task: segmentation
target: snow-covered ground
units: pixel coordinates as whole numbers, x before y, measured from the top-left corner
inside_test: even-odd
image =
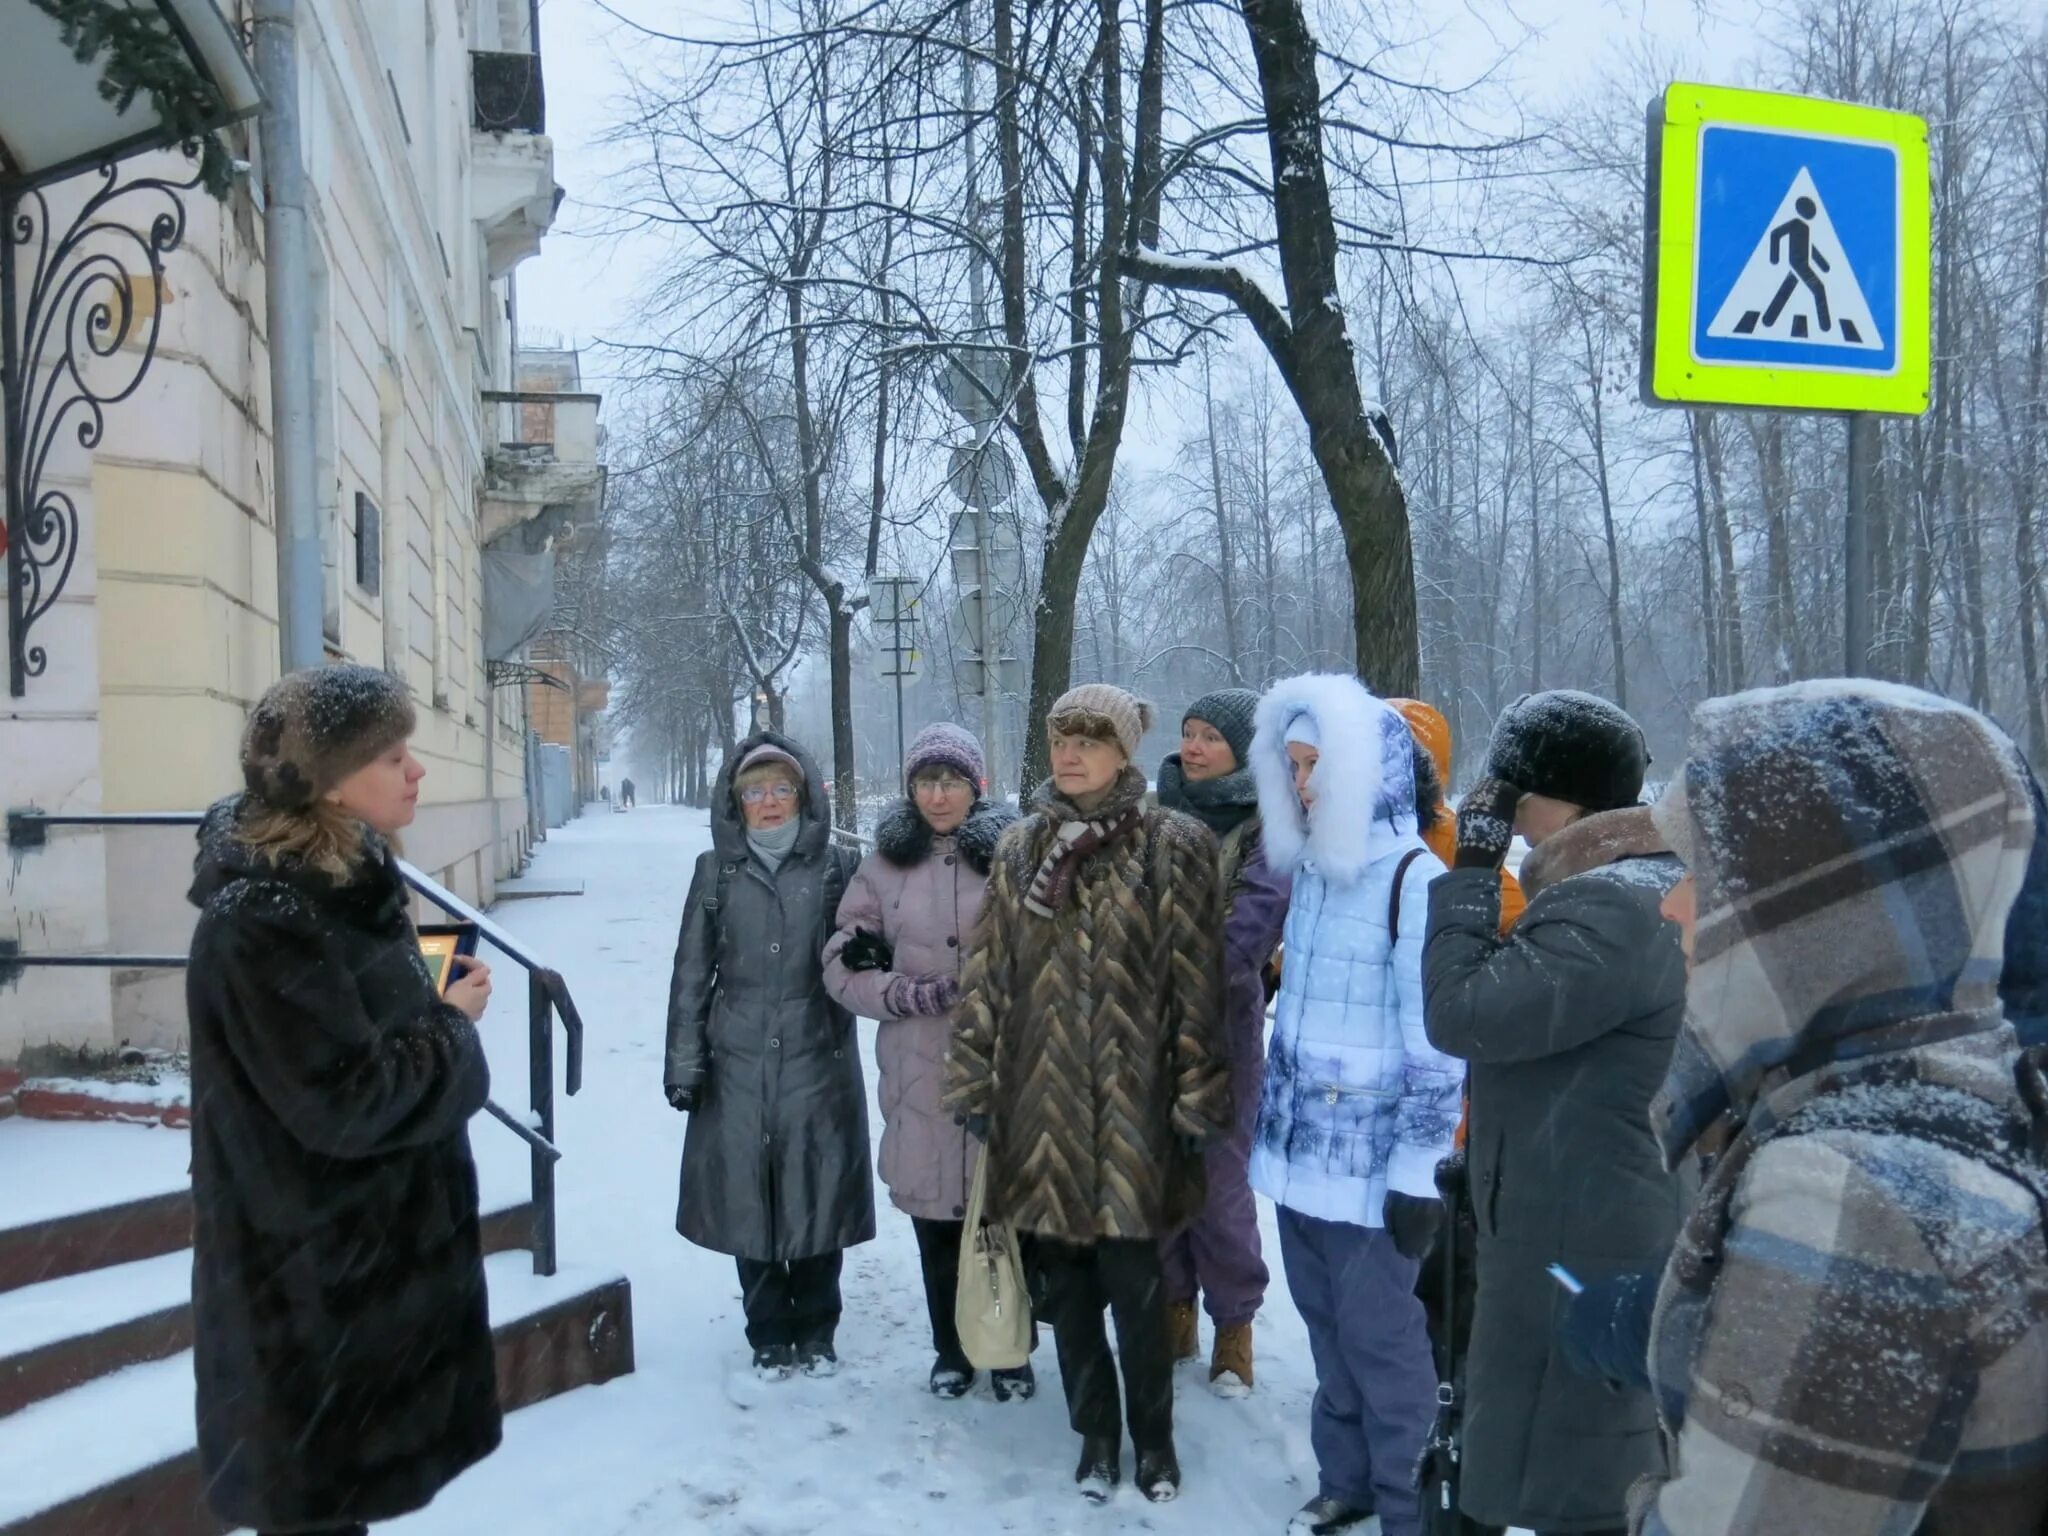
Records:
[[[732,1261],[688,1246],[672,1229],[684,1122],[660,1092],[666,999],[676,928],[694,857],[709,841],[703,812],[648,806],[623,815],[598,811],[549,836],[534,873],[586,881],[586,895],[509,903],[494,915],[566,974],[588,1029],[583,1092],[558,1099],[560,1241],[563,1263],[624,1269],[634,1285],[636,1373],[513,1415],[502,1450],[452,1486],[425,1512],[382,1528],[393,1536],[593,1536],[686,1530],[764,1536],[831,1530],[835,1536],[958,1536],[961,1531],[1278,1533],[1316,1484],[1307,1431],[1313,1379],[1303,1327],[1289,1304],[1266,1209],[1273,1284],[1257,1327],[1259,1387],[1248,1401],[1222,1401],[1206,1391],[1204,1368],[1184,1367],[1175,1417],[1186,1488],[1177,1504],[1150,1506],[1127,1483],[1107,1510],[1084,1506],[1069,1481],[1078,1444],[1067,1426],[1048,1332],[1037,1356],[1042,1391],[1032,1403],[996,1405],[983,1383],[966,1401],[939,1402],[924,1390],[931,1359],[912,1229],[879,1192],[880,1236],[848,1256],[838,1378],[763,1385],[751,1376]],[[525,1035],[517,969],[500,965],[498,1001],[486,1019],[501,1103],[524,1105]],[[472,1131],[488,1179],[524,1153],[502,1127],[480,1117]]]

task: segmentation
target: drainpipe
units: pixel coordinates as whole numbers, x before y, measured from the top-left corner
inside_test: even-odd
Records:
[[[301,149],[296,0],[253,0],[254,67],[266,103],[259,116],[264,182],[265,279],[271,397],[273,526],[275,530],[281,669],[285,672],[323,664],[323,558],[318,524],[316,455],[313,411],[314,295],[306,185]]]

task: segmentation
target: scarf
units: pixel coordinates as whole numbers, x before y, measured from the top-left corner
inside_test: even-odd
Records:
[[[1221,840],[1258,812],[1257,789],[1252,771],[1245,765],[1220,778],[1197,781],[1188,779],[1178,753],[1163,759],[1158,773],[1158,796],[1161,806],[1197,817]]]
[[[1086,858],[1135,829],[1143,819],[1144,776],[1128,766],[1092,813],[1085,811],[1059,793],[1049,780],[1034,797],[1037,810],[1055,825],[1055,835],[1033,878],[1023,904],[1038,916],[1052,918],[1071,901],[1078,867]]]
[[[774,829],[748,830],[746,837],[750,849],[772,875],[777,873],[792,851],[803,826],[802,817],[794,817]]]

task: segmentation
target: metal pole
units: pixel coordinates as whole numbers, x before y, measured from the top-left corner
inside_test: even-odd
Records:
[[[264,198],[265,276],[268,356],[271,396],[273,526],[275,531],[281,670],[288,672],[323,663],[323,556],[318,524],[313,400],[314,292],[305,176],[301,148],[296,0],[254,0],[254,68],[265,99],[260,121]]]
[[[1845,528],[1845,675],[1853,677],[1869,676],[1873,634],[1873,610],[1870,526],[1872,487],[1881,447],[1877,419],[1864,412],[1848,415],[1848,495]]]
[[[903,688],[904,684],[901,655],[899,650],[894,682],[895,695],[897,762],[900,768],[906,758]]]
[[[0,198],[0,334],[0,401],[4,401],[4,430],[5,484],[5,534],[7,555],[9,694],[17,699],[25,694],[26,674],[25,641],[21,633],[25,596],[26,507],[23,503],[23,488],[26,484],[25,439],[26,402],[29,382],[22,374],[24,362],[18,340],[16,281],[16,245],[13,235],[18,199],[11,195]]]
[[[552,1001],[545,981],[537,971],[529,973],[529,1053],[530,1105],[539,1135],[552,1145],[555,1140],[553,1100]],[[557,1268],[554,1162],[537,1147],[530,1150],[532,1205],[532,1249],[534,1274],[552,1277]]]

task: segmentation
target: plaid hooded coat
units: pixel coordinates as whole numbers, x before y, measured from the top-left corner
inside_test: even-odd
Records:
[[[2021,1053],[1996,999],[2004,931],[2035,831],[2015,748],[1977,715],[1921,693],[1826,683],[1740,696],[1701,711],[1692,754],[1656,816],[1697,879],[1698,918],[1686,1024],[1652,1117],[1673,1160],[1723,1117],[1740,1127],[1687,1222],[1664,1278],[1653,1323],[1650,1368],[1672,1453],[1672,1475],[1638,1487],[1631,1530],[1641,1536],[1880,1536],[2038,1536],[2048,1528],[2048,1178],[2027,1148],[2030,1116],[2015,1080]]]

